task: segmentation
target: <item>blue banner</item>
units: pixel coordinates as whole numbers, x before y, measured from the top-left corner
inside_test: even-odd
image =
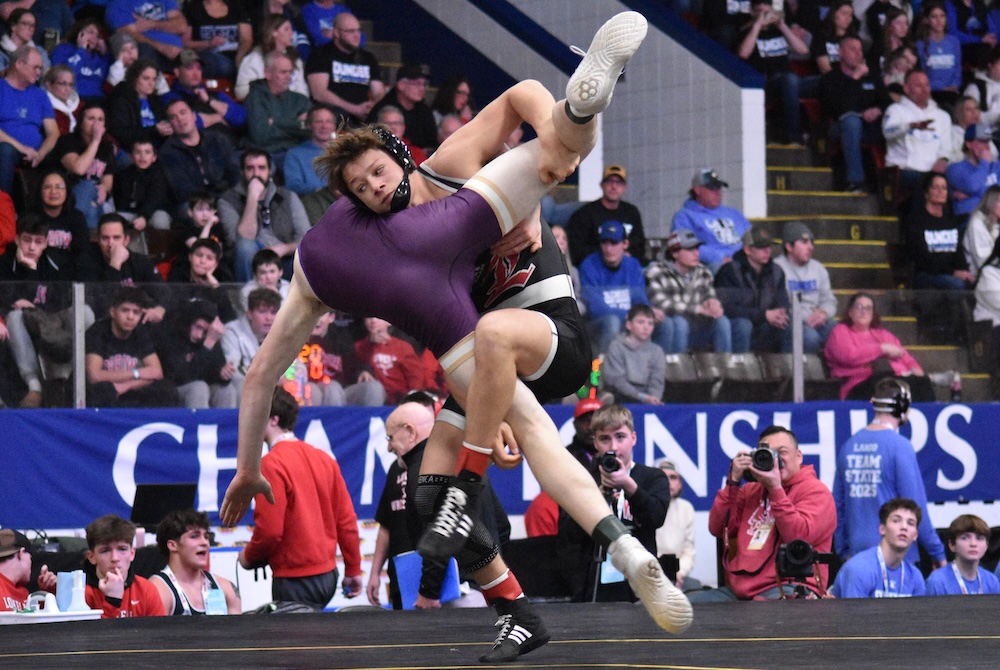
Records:
[[[197,506],[218,523],[217,510],[235,468],[237,416],[236,410],[100,410],[5,410],[0,415],[3,444],[0,460],[0,524],[20,528],[79,528],[106,512],[128,517],[137,483],[197,482]],[[634,406],[638,439],[633,458],[649,465],[664,457],[674,461],[685,480],[686,496],[698,510],[708,510],[735,453],[756,443],[756,436],[770,424],[789,426],[797,435],[807,463],[814,464],[823,482],[832,485],[837,447],[871,420],[870,407],[863,403],[818,402],[798,404]],[[1000,499],[1000,465],[989,455],[992,430],[1000,425],[1000,404],[921,404],[910,410],[911,422],[901,430],[914,443],[930,502]],[[392,456],[386,450],[384,420],[392,408],[302,408],[296,434],[314,446],[334,455],[340,463],[360,519],[373,517]],[[523,466],[506,472],[492,468],[489,474],[509,514],[522,514],[539,489],[529,469]],[[566,445],[573,435],[572,406],[547,406]]]

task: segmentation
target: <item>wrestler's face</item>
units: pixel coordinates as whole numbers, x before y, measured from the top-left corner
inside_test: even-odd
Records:
[[[343,180],[352,193],[371,210],[379,214],[388,214],[393,195],[403,178],[403,169],[386,152],[376,149],[370,149],[344,167]]]

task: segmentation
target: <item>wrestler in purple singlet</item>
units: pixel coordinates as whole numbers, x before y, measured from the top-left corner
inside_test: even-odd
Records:
[[[299,243],[299,261],[309,286],[326,306],[349,313],[383,318],[426,345],[439,359],[464,337],[474,331],[479,317],[471,297],[475,260],[479,254],[501,238],[502,232],[491,206],[471,189],[462,189],[456,194],[392,214],[378,215],[363,211],[344,197],[337,200]]]

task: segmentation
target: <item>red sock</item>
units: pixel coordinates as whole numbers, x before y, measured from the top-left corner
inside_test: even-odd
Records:
[[[496,598],[503,598],[512,601],[518,599],[524,595],[521,587],[515,575],[508,569],[500,577],[489,584],[482,586],[482,592],[488,603],[492,604]]]
[[[464,469],[480,476],[484,476],[488,467],[489,468],[491,452],[483,453],[477,450],[467,443],[463,442],[463,445],[456,468],[456,474],[461,473]]]

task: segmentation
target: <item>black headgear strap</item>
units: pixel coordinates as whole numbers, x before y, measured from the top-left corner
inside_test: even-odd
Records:
[[[371,126],[371,130],[380,141],[383,148],[403,170],[403,177],[396,189],[390,202],[390,212],[399,212],[406,208],[409,203],[411,195],[409,173],[417,169],[409,150],[403,142],[384,127],[376,125]],[[345,189],[345,194],[355,205],[364,210],[371,212],[372,210],[366,205],[349,189]]]

